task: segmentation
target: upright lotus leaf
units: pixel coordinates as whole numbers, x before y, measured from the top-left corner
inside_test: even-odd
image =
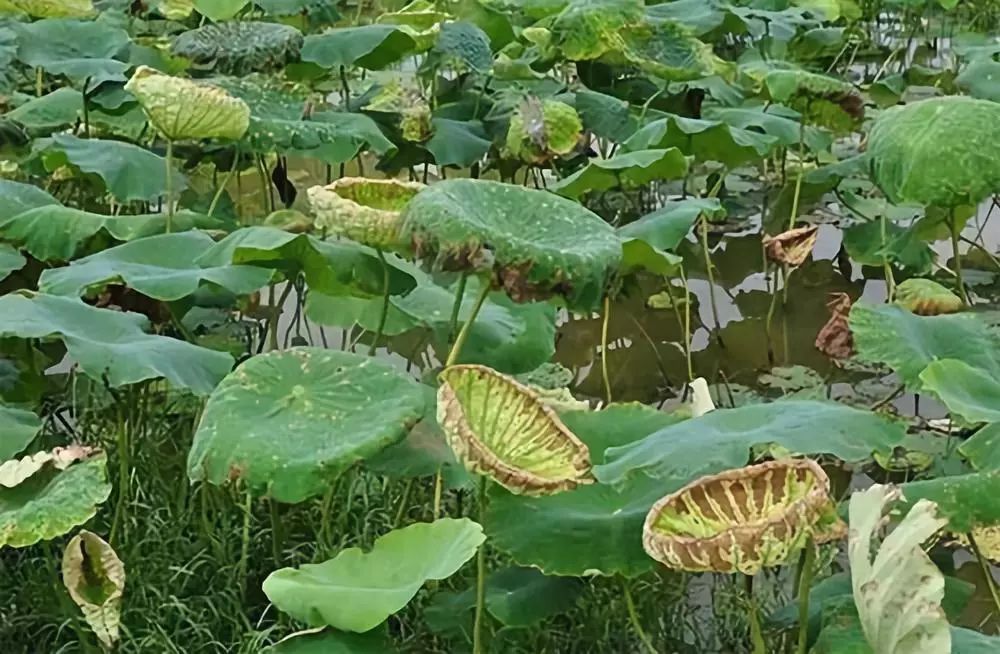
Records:
[[[97,452],[92,457],[77,462],[62,471],[53,465],[12,488],[0,487],[0,546],[24,547],[60,536],[88,520],[96,514],[98,506],[106,500],[112,491],[106,473],[106,455]]]
[[[489,38],[483,30],[469,21],[449,21],[442,24],[430,56],[437,66],[447,68],[459,73],[472,72],[485,75],[491,71],[493,64],[493,56]]]
[[[1000,98],[1000,63],[990,58],[979,58],[970,62],[955,79],[956,85],[972,97],[997,102]]]
[[[0,0],[0,13],[7,12],[21,12],[36,18],[85,18],[91,16],[96,12],[91,0]]]
[[[445,369],[439,376],[437,419],[458,459],[473,473],[486,475],[515,494],[546,495],[572,489],[591,482],[589,450],[539,398],[535,392],[513,379],[484,366],[472,365],[457,365]]]
[[[38,289],[46,294],[79,296],[101,290],[111,283],[120,283],[148,297],[165,301],[173,301],[192,295],[204,283],[209,283],[239,295],[248,294],[268,284],[274,274],[270,270],[252,266],[227,265],[219,266],[200,266],[195,261],[216,243],[201,230],[151,236],[126,243],[74,261],[68,266],[46,270],[39,280]]]
[[[703,114],[703,118],[720,120],[734,127],[750,131],[758,131],[777,139],[777,144],[789,147],[795,147],[802,141],[807,148],[815,152],[822,151],[830,147],[832,138],[829,133],[816,127],[801,124],[801,114],[781,104],[770,104],[750,107],[705,106]]]
[[[15,248],[5,243],[0,243],[0,281],[2,281],[11,273],[20,269],[26,265],[27,261]]]
[[[533,96],[522,101],[511,118],[505,141],[505,149],[511,156],[516,157],[527,163],[538,164],[557,156],[567,155],[576,149],[582,137],[582,124],[574,108],[566,104],[553,100],[539,100]]]
[[[515,301],[558,294],[565,298],[572,308],[590,309],[598,304],[610,279],[621,260],[621,244],[613,229],[597,216],[576,203],[549,193],[491,181],[456,179],[437,183],[418,193],[405,208],[401,233],[410,239],[419,255],[434,254],[445,268],[472,269],[475,262],[491,260],[497,279]]]
[[[381,361],[347,352],[299,347],[284,351],[275,351],[251,358],[226,377],[210,396],[195,434],[188,460],[188,473],[192,481],[204,480],[219,485],[240,481],[252,492],[264,494],[280,502],[296,503],[321,493],[338,475],[351,466],[401,440],[424,413],[425,399],[419,384]]]
[[[582,61],[598,59],[606,55],[621,52],[624,47],[624,31],[644,21],[643,3],[637,0],[571,0],[553,21],[552,28],[556,43],[567,60]]]
[[[937,506],[932,502],[923,500],[914,505],[893,532],[880,543],[873,561],[871,555],[885,511],[901,496],[899,490],[878,484],[864,491],[855,492],[851,497],[849,510],[850,532],[848,547],[854,599],[865,637],[874,651],[880,654],[944,654],[951,651],[951,634],[941,603],[944,596],[944,576],[923,550],[922,544],[948,522],[937,516]]]
[[[764,404],[753,404],[731,409],[718,409],[684,423],[667,427],[631,444],[606,451],[607,462],[594,468],[595,475],[600,482],[620,485],[634,475],[641,474],[658,479],[687,481],[699,476],[745,465],[753,450],[769,445],[785,452],[807,454],[829,454],[848,463],[866,461],[875,451],[888,452],[904,438],[905,427],[870,412],[852,408],[838,403],[790,399]],[[817,425],[822,425],[823,438],[817,438]]]
[[[0,222],[4,221],[30,209],[48,205],[60,205],[59,201],[44,190],[35,186],[10,180],[0,179]]]
[[[764,235],[762,243],[767,258],[776,263],[797,267],[802,265],[811,253],[818,237],[818,225],[810,225],[803,227],[795,228],[773,236]]]
[[[148,326],[148,320],[142,315],[92,307],[76,299],[40,294],[8,294],[0,298],[0,335],[32,339],[59,339],[65,344],[69,357],[75,361],[86,375],[97,380],[106,380],[110,386],[116,387],[156,378],[164,378],[174,386],[201,395],[207,395],[232,367],[233,360],[230,355],[196,346],[170,337],[147,334],[142,330]]]
[[[680,24],[672,21],[661,21],[653,24],[646,22],[623,30],[623,54],[626,61],[637,66],[651,75],[667,81],[676,82],[700,79],[715,74],[718,60],[714,55],[711,46],[699,40]]]
[[[1000,376],[1000,361],[996,356],[998,340],[986,323],[976,316],[964,313],[938,316],[918,316],[899,306],[889,305],[875,306],[859,303],[851,309],[849,322],[856,346],[858,359],[863,362],[889,365],[911,390],[919,390],[922,386],[920,375],[929,364],[939,359],[955,359],[985,371],[986,375]]]
[[[698,161],[716,161],[732,167],[764,157],[779,143],[776,137],[750,130],[732,126],[720,120],[698,119],[669,114],[665,117],[649,122],[633,134],[623,145],[624,150],[631,151],[652,148],[677,148],[685,154],[692,156]]]
[[[857,128],[864,117],[864,101],[859,91],[850,83],[836,78],[797,69],[780,69],[767,71],[764,82],[769,97],[776,102],[782,103],[801,113],[806,121],[812,124],[827,127],[837,132],[850,132]]]
[[[305,632],[292,634],[273,645],[262,650],[261,654],[390,654],[394,651],[388,643],[385,634],[374,630],[364,634],[344,633],[327,630],[309,630]]]
[[[452,17],[449,13],[438,10],[434,3],[427,0],[413,0],[397,11],[385,12],[379,15],[374,21],[378,24],[383,24],[403,26],[409,28],[409,33],[415,42],[415,50],[423,52],[433,47],[436,37],[440,34],[443,24]]]
[[[226,75],[245,75],[253,71],[263,71],[283,68],[287,64],[298,59],[304,37],[296,28],[285,24],[253,21],[232,21],[221,23],[211,23],[183,33],[176,37],[171,46],[172,53],[189,59],[197,69],[213,70]]]
[[[433,156],[435,164],[441,167],[448,166],[456,166],[460,168],[467,168],[483,159],[493,144],[481,121],[476,120],[466,121],[432,117],[431,122],[432,137],[424,144],[424,148]]]
[[[914,507],[923,502],[932,502],[936,507],[936,514],[947,521],[946,531],[956,534],[964,534],[994,527],[1000,524],[1000,507],[994,499],[1000,491],[1000,471],[993,469],[980,472],[947,476],[910,482],[900,486],[903,494],[902,508]]]
[[[216,22],[234,18],[249,2],[249,0],[193,0],[194,6],[202,15]]]
[[[23,409],[0,404],[0,466],[5,461],[17,455],[31,443],[41,428],[42,424],[38,416],[33,412]]]
[[[12,28],[18,35],[18,59],[26,65],[42,69],[52,75],[63,75],[87,85],[92,89],[106,81],[123,81],[125,72],[130,65],[116,59],[126,48],[130,42],[128,32],[105,21],[87,21],[68,18],[47,18],[33,23],[13,23]]]
[[[124,88],[137,98],[154,126],[169,140],[220,138],[238,140],[248,131],[250,120],[250,108],[243,100],[233,97],[220,88],[177,77],[166,75],[146,66],[139,66]]]
[[[321,564],[305,564],[298,568],[284,568],[270,574],[263,583],[264,593],[275,606],[296,619],[314,626],[328,626],[345,631],[367,632],[404,607],[427,580],[442,580],[452,575],[474,555],[485,539],[480,525],[466,518],[459,519],[443,518],[430,523],[418,523],[392,531],[376,540],[370,553],[354,547],[343,550],[335,557]]]
[[[1000,172],[994,154],[1000,146],[1000,103],[959,96],[948,96],[925,100],[891,108],[881,113],[871,128],[868,139],[871,178],[892,202],[897,204],[912,203],[950,208],[962,205],[974,205],[1000,189]]]
[[[937,396],[947,407],[953,417],[959,417],[971,423],[1000,421],[1000,383],[991,368],[983,367],[981,363],[972,364],[956,359],[943,359],[930,362],[919,375],[921,388]]]
[[[400,244],[399,231],[402,209],[425,185],[415,182],[406,182],[393,179],[378,180],[359,177],[349,177],[340,179],[328,185],[311,187],[308,191],[309,200],[316,217],[316,226],[373,247],[391,249]]]
[[[70,87],[66,86],[40,97],[31,99],[5,114],[5,118],[14,121],[28,129],[34,134],[49,133],[74,125],[77,121],[83,105],[83,94],[79,91]]]
[[[309,35],[305,39],[301,54],[302,61],[314,63],[325,68],[333,68],[357,66],[373,70],[381,69],[394,63],[416,50],[417,42],[406,27],[386,24],[365,25],[330,29],[320,34]]]
[[[398,78],[394,78],[380,86],[377,92],[371,95],[365,109],[369,112],[392,114],[398,114],[399,132],[404,140],[415,143],[425,141],[431,136],[432,114],[431,107],[422,90],[413,83],[401,83]]]
[[[782,564],[811,541],[821,543],[843,537],[847,529],[837,515],[834,503],[829,496],[830,482],[822,468],[810,459],[772,461],[703,477],[662,498],[650,510],[643,526],[643,546],[651,557],[671,568],[694,572],[740,572],[751,576],[764,568]]]
[[[850,296],[845,293],[832,293],[827,305],[830,312],[830,318],[817,335],[814,345],[818,350],[832,359],[837,360],[847,359],[854,355],[855,351],[853,336],[848,321],[852,303]]]
[[[674,251],[688,235],[699,218],[704,215],[710,220],[717,220],[725,217],[726,212],[718,198],[689,198],[682,200],[669,202],[659,209],[638,219],[618,229],[618,233],[623,239],[644,241],[652,247],[667,251]]]
[[[114,648],[120,637],[121,604],[125,583],[125,567],[110,545],[98,536],[83,529],[67,543],[62,560],[63,582],[71,598],[80,608],[88,625],[92,628],[99,641],[109,650]]]
[[[654,180],[680,179],[686,175],[688,170],[688,159],[676,148],[641,150],[617,155],[607,159],[591,159],[584,168],[562,179],[548,188],[553,191],[570,198],[578,198],[586,192],[595,191],[602,191],[618,187],[628,190],[638,188]]]
[[[900,283],[896,288],[894,302],[917,315],[924,316],[930,316],[955,313],[962,310],[964,305],[961,299],[947,288],[932,280],[923,278],[910,278]]]

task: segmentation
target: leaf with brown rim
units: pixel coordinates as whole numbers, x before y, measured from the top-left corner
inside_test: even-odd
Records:
[[[800,266],[812,251],[818,237],[818,225],[810,225],[810,226],[795,228],[773,236],[764,235],[763,240],[763,245],[768,258],[772,261],[794,267]]]

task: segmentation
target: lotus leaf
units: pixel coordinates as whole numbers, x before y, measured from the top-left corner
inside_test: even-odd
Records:
[[[558,101],[529,98],[521,103],[511,118],[505,142],[505,149],[512,156],[517,157],[528,163],[541,163],[555,156],[567,155],[576,149],[581,139],[582,124],[578,115],[573,107]]]
[[[959,312],[964,306],[962,300],[948,289],[933,280],[921,278],[910,278],[899,284],[896,288],[894,302],[917,315],[924,316],[931,316]]]
[[[941,603],[944,596],[944,576],[923,550],[921,544],[946,524],[948,520],[936,516],[937,507],[933,502],[922,500],[916,503],[892,533],[881,542],[873,560],[871,556],[877,531],[883,522],[883,514],[900,495],[898,490],[875,484],[867,490],[853,493],[850,502],[850,533],[848,546],[854,599],[866,639],[875,652],[888,654],[939,653],[951,651],[951,634]]]
[[[0,178],[0,221],[4,221],[30,209],[48,205],[59,205],[58,200],[45,191],[34,186]]]
[[[618,229],[621,238],[643,240],[656,249],[674,251],[687,236],[700,216],[706,215],[710,220],[725,217],[726,212],[717,198],[690,198],[684,200],[671,202],[654,212],[646,215],[633,222]]]
[[[448,166],[468,167],[482,159],[490,149],[492,142],[480,121],[460,121],[443,118],[431,118],[432,137],[423,145],[434,158],[435,164],[441,167]]]
[[[993,159],[993,153],[1000,144],[1000,103],[958,96],[949,96],[942,98],[934,98],[891,108],[881,113],[870,130],[868,144],[872,179],[893,203],[915,203],[950,208],[966,204],[975,204],[1000,189],[1000,168]]]
[[[404,182],[392,179],[380,180],[361,178],[343,178],[325,186],[315,186],[308,189],[309,200],[317,217],[316,226],[347,237],[369,246],[390,249],[400,244],[399,229],[401,221],[400,215],[407,202],[425,186],[415,182]]]
[[[493,57],[488,36],[473,23],[462,21],[450,21],[442,24],[432,54],[436,58],[444,65],[460,73],[470,71],[482,74],[490,73],[493,65]]]
[[[760,107],[705,107],[704,118],[720,120],[734,127],[750,131],[759,131],[778,140],[778,144],[785,146],[797,146],[801,141],[812,151],[822,151],[830,146],[831,138],[828,133],[811,126],[801,124],[801,114],[783,105],[773,104]]]
[[[638,150],[650,148],[676,148],[699,161],[717,161],[732,167],[764,156],[775,147],[778,141],[775,137],[738,127],[731,126],[722,121],[690,118],[674,115],[669,115],[646,124],[628,139],[623,146],[626,150]]]
[[[0,0],[0,12],[22,12],[30,16],[40,18],[85,18],[93,15],[95,10],[91,0]]]
[[[801,266],[812,252],[818,237],[818,225],[810,225],[789,230],[773,236],[764,234],[762,244],[768,258],[775,263],[783,264],[793,267]]]
[[[412,199],[403,214],[402,233],[410,238],[418,253],[435,253],[446,267],[470,268],[469,262],[491,257],[499,281],[515,301],[559,293],[573,308],[591,308],[598,303],[611,276],[620,262],[621,244],[611,227],[597,216],[574,202],[548,193],[490,181],[472,180],[448,180],[428,187]],[[579,239],[581,233],[589,234],[587,239]]]
[[[627,190],[640,187],[652,181],[683,178],[688,173],[688,161],[677,148],[641,150],[618,155],[608,159],[591,159],[584,168],[550,186],[551,190],[567,197],[576,198],[587,192],[602,191],[617,187],[621,187]]]
[[[565,57],[570,60],[579,61],[598,59],[606,55],[621,52],[624,47],[624,31],[642,22],[644,17],[643,4],[637,0],[571,0],[554,20],[552,30],[556,36],[556,42]]]
[[[263,584],[264,592],[275,606],[297,619],[315,626],[326,625],[346,631],[361,632],[369,631],[406,605],[427,580],[444,580],[453,574],[474,555],[485,539],[480,525],[468,519],[445,518],[429,523],[418,523],[391,532],[377,539],[371,551],[366,553],[358,548],[346,548],[334,558],[320,564],[306,564],[297,569],[284,568],[270,574]]]
[[[254,266],[233,266],[200,267],[195,260],[214,245],[213,239],[201,231],[193,231],[152,236],[132,241],[75,261],[69,266],[44,271],[38,285],[40,291],[46,293],[78,296],[101,289],[112,283],[121,283],[151,298],[167,301],[179,300],[196,292],[202,283],[211,283],[239,295],[248,294],[266,285],[272,277],[272,271]]]
[[[305,39],[301,54],[302,61],[314,63],[325,68],[335,68],[343,66],[358,66],[375,70],[383,68],[403,58],[416,48],[417,43],[404,27],[384,24],[368,25],[330,29],[321,34],[309,35]]]
[[[796,69],[780,69],[769,71],[763,79],[769,96],[775,101],[784,104],[801,113],[806,121],[827,127],[835,131],[848,132],[856,128],[864,118],[864,101],[858,90],[851,84],[840,79]]]
[[[88,625],[92,628],[99,641],[108,649],[113,649],[119,640],[120,632],[121,604],[125,583],[125,567],[110,545],[98,536],[84,529],[67,543],[62,560],[63,581],[70,596],[80,608]]]
[[[4,243],[0,243],[0,281],[3,281],[10,273],[20,269],[27,263],[26,259],[14,248]]]
[[[214,21],[228,20],[236,16],[249,2],[249,0],[193,0],[195,8],[202,14]]]
[[[970,62],[955,80],[956,85],[973,97],[996,102],[1000,100],[1000,63],[990,58],[980,58]]]
[[[74,124],[83,105],[83,94],[70,87],[62,87],[46,95],[29,100],[12,111],[5,114],[5,118],[12,120],[35,132],[49,133]]]
[[[208,400],[188,458],[188,475],[193,481],[204,480],[217,485],[240,481],[250,490],[283,502],[296,503],[321,493],[328,484],[347,468],[401,440],[423,413],[426,402],[420,385],[380,361],[346,352],[300,347],[257,356],[244,363],[221,382]]]
[[[26,448],[32,441],[43,425],[37,415],[30,411],[14,407],[0,405],[0,466],[5,461],[12,458]]]
[[[284,67],[287,63],[297,60],[303,43],[303,36],[296,28],[287,25],[252,21],[234,21],[230,22],[209,24],[180,34],[172,43],[171,53],[190,59],[198,69],[213,70],[226,75],[246,75],[252,71],[267,70]]]
[[[112,388],[155,378],[164,378],[174,386],[201,395],[207,395],[232,367],[233,359],[227,354],[203,348],[172,338],[144,333],[148,320],[141,315],[91,307],[76,299],[40,294],[26,295],[10,294],[0,297],[0,335],[24,338],[58,338],[66,345],[68,355],[93,379],[104,379]]]
[[[393,651],[387,643],[384,635],[374,631],[363,634],[341,633],[328,630],[323,630],[315,633],[308,632],[294,634],[263,650],[261,654],[389,654]]]
[[[923,502],[930,502],[936,505],[936,514],[947,521],[947,530],[954,533],[962,534],[985,527],[993,527],[1000,524],[1000,508],[994,500],[1000,490],[1000,470],[988,470],[982,472],[949,476],[906,483],[900,486],[904,496],[903,507],[917,507]]]
[[[104,21],[86,21],[69,18],[46,18],[32,23],[13,23],[12,28],[18,35],[18,59],[28,66],[41,68],[53,75],[64,75],[72,79],[82,81],[92,88],[105,81],[123,81],[125,72],[130,66],[116,58],[131,41],[127,32]]]
[[[0,488],[0,546],[27,547],[40,541],[56,538],[88,520],[96,514],[97,507],[108,498],[111,488],[106,479],[106,458],[104,454],[98,453],[63,470],[52,467],[12,488]]]
[[[638,121],[630,112],[628,103],[615,97],[586,89],[581,89],[575,94],[574,105],[585,128],[600,137],[609,139],[615,142],[625,142],[638,128]]]
[[[837,516],[830,495],[829,479],[820,466],[810,459],[772,461],[703,477],[659,500],[649,511],[643,529],[643,546],[650,556],[672,568],[697,572],[737,572],[754,575],[763,568],[782,564],[794,553],[812,541],[820,543],[843,537],[846,527]]]
[[[624,42],[623,53],[625,60],[639,67],[653,76],[670,81],[682,81],[700,79],[715,73],[717,60],[712,51],[712,47],[691,35],[686,28],[672,21],[661,21],[655,24],[643,23],[627,29],[623,33]]]
[[[588,448],[561,421],[555,413],[541,402],[536,393],[513,379],[484,366],[474,365],[457,365],[445,369],[440,376],[437,419],[458,459],[473,473],[486,475],[515,494],[546,495],[572,489],[578,485],[592,483]]]
[[[884,228],[885,237],[881,236],[883,232],[882,220],[877,219],[852,225],[843,231],[843,242],[845,250],[851,258],[862,265],[883,266],[886,261],[900,265],[918,274],[930,272],[934,262],[934,255],[927,243],[919,237],[916,229],[907,229],[892,222],[887,218]]]

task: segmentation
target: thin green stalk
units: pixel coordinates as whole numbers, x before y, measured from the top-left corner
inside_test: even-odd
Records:
[[[770,364],[774,362],[774,355],[771,336],[771,327],[773,319],[774,311],[776,307],[778,294],[777,283],[777,276],[775,282],[775,286],[772,292],[771,299],[765,321],[765,334],[768,345],[768,355]],[[779,269],[776,263],[774,269],[776,277]]]
[[[166,233],[170,233],[172,228],[172,223],[174,212],[173,202],[172,198],[173,194],[173,173],[172,169],[173,163],[173,141],[168,139],[166,143],[165,172],[165,190],[167,206],[167,213],[165,229]]]
[[[610,300],[610,296],[606,295],[603,302],[603,312],[601,336],[601,367],[602,377],[605,393],[605,399],[607,404],[612,403],[612,394],[608,371],[607,357],[608,343],[608,329],[611,309]]]
[[[221,183],[217,189],[214,195],[207,212],[207,216],[212,216],[216,207],[232,176],[235,172],[238,166],[239,160],[239,152],[237,148],[234,156],[234,160],[232,165],[225,175]]]
[[[435,478],[433,508],[433,519],[436,520],[440,517],[442,501],[443,481],[443,473],[442,468],[439,464]]]
[[[461,306],[463,301],[467,283],[468,274],[463,271],[460,276],[456,291],[449,323],[449,328],[447,342],[452,343],[458,328],[458,320]]]
[[[807,543],[804,551],[798,583],[798,596],[799,630],[796,654],[806,654],[808,642],[809,598],[814,569],[815,555],[815,545],[810,538]]]
[[[955,218],[954,209],[951,212],[951,239],[954,262],[954,271],[957,279],[959,294],[966,306],[970,305],[969,299],[962,274],[962,267],[961,256],[959,248],[959,238],[961,229],[957,224]]]
[[[324,553],[330,551],[329,525],[330,521],[329,518],[331,513],[333,501],[336,491],[340,483],[340,476],[337,481],[329,487],[325,493],[320,506],[321,513],[320,518],[320,524],[317,541],[319,549]]]
[[[272,555],[275,566],[280,567],[282,558],[283,536],[277,502],[272,499],[268,501],[271,526],[272,540]]]
[[[966,534],[970,544],[979,565],[984,576],[996,609],[997,609],[997,615],[1000,616],[1000,593],[998,593],[997,585],[989,565],[987,563],[971,531]]]
[[[631,625],[636,634],[649,654],[658,654],[650,638],[642,628],[637,614],[633,598],[626,579],[622,578],[621,584]]]
[[[88,89],[91,77],[87,77],[84,81],[82,89],[82,108],[83,118],[84,134],[85,138],[90,138],[90,126],[88,100]]]
[[[486,575],[485,552],[485,545],[480,545],[477,554],[477,571],[476,604],[473,632],[473,654],[483,654],[482,631],[485,609],[485,581]],[[486,492],[489,478],[480,475],[478,497],[479,505],[478,509],[479,513],[480,523],[484,523],[485,515]]]
[[[721,345],[721,339],[717,331],[720,325],[719,317],[715,294],[715,287],[713,265],[711,260],[708,242],[708,224],[704,212],[700,217],[702,254],[705,260],[709,287],[709,295],[714,324],[712,329]]]
[[[883,270],[887,288],[887,302],[892,303],[894,298],[895,288],[895,283],[892,270],[886,250],[887,248],[887,217],[883,214],[880,219],[881,239],[882,250]]]
[[[750,625],[750,632],[753,654],[768,654],[760,622],[759,610],[753,596],[753,577],[750,575],[745,575],[746,590],[750,609],[749,619]]]
[[[788,228],[790,230],[794,228],[795,220],[797,216],[801,189],[802,182],[804,174],[804,138],[805,124],[803,115],[800,119],[800,131],[798,152],[799,164],[799,168],[796,180]]]
[[[35,83],[36,91],[36,97],[41,97],[43,93],[43,69],[40,67],[36,67],[35,71],[36,75]]]
[[[123,522],[125,504],[128,499],[129,465],[129,443],[127,427],[127,422],[123,408],[119,402],[118,408],[117,433],[117,450],[119,474],[117,498],[109,536],[109,543],[113,546],[119,546],[118,535]]]
[[[694,380],[691,339],[691,312],[690,293],[688,283],[682,267],[679,271],[685,293],[684,304],[684,321],[683,325],[684,335],[684,347],[688,378],[689,382]]]
[[[490,283],[486,280],[480,280],[481,288],[480,293],[476,301],[468,318],[463,325],[449,353],[445,363],[445,367],[451,366],[457,361],[471,328],[487,297],[490,290]]]
[[[376,247],[375,249],[381,264],[383,273],[383,301],[379,321],[375,335],[368,352],[368,356],[374,356],[377,350],[378,343],[383,334],[389,310],[390,296],[390,274],[389,267],[382,250]]]
[[[287,281],[284,289],[279,299],[275,302],[275,285],[271,284],[269,288],[269,303],[271,311],[268,317],[268,327],[269,351],[275,351],[279,349],[278,332],[278,326],[279,319],[282,313],[282,309],[294,285],[291,281]]]
[[[398,507],[393,523],[393,529],[400,527],[408,502],[414,479],[411,477],[406,483],[400,499]]]
[[[241,550],[239,562],[237,570],[237,579],[241,592],[241,596],[246,597],[247,581],[247,576],[250,540],[250,528],[252,512],[252,496],[248,487],[245,495],[245,499],[243,509],[244,513],[241,536]]]

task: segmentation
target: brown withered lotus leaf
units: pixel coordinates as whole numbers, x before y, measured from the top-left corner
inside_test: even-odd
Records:
[[[592,482],[589,452],[585,444],[572,433],[534,391],[512,378],[481,365],[455,365],[441,372],[437,400],[437,419],[458,459],[473,473],[486,475],[515,494],[536,496],[553,494]]]
[[[931,316],[955,313],[961,310],[964,305],[961,299],[947,288],[932,280],[921,278],[910,278],[897,285],[894,303],[907,309],[916,315],[925,316]]]
[[[812,251],[817,239],[818,228],[817,224],[804,227],[795,228],[773,236],[764,236],[763,243],[767,257],[772,261],[794,267],[800,266]]]
[[[827,304],[832,316],[819,332],[815,341],[815,347],[821,352],[835,360],[842,360],[850,358],[855,352],[853,337],[849,327],[848,317],[852,303],[851,298],[845,293],[831,293],[831,298]]]
[[[347,177],[325,186],[314,186],[307,191],[312,208],[316,215],[316,226],[342,235],[369,246],[389,249],[399,244],[400,213],[410,199],[424,188],[423,184],[392,179],[383,180]]]
[[[643,530],[643,547],[651,557],[671,568],[694,572],[739,572],[752,575],[764,568],[782,564],[811,539],[818,544],[843,537],[847,528],[839,518],[829,494],[829,479],[820,466],[810,459],[772,461],[703,477],[658,501],[647,514]]]

